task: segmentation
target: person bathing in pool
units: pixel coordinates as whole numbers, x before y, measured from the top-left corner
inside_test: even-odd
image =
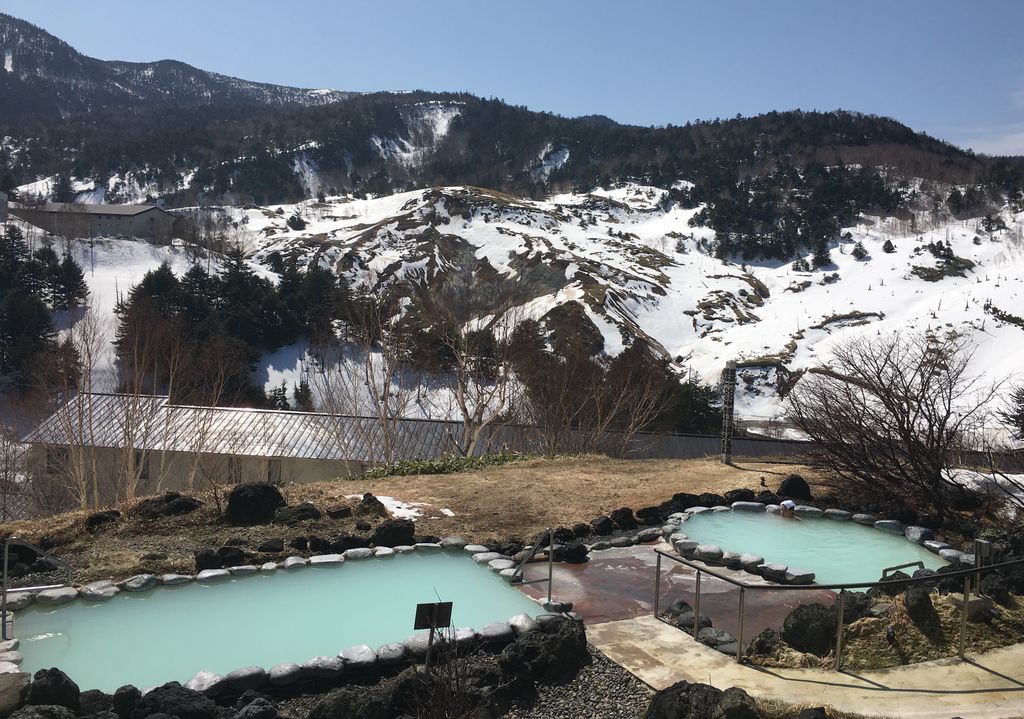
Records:
[[[785,518],[795,518],[795,508],[796,506],[794,501],[788,499],[781,502],[780,507],[780,515]]]

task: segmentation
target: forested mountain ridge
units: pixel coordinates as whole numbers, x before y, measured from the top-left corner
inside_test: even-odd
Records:
[[[463,93],[414,92],[353,94],[264,85],[208,73],[177,62],[127,63],[89,59],[46,32],[20,20],[0,14],[0,55],[5,62],[0,77],[0,190],[28,186],[27,197],[48,195],[57,176],[73,176],[89,198],[120,202],[163,200],[171,204],[284,202],[344,192],[382,194],[428,186],[473,185],[537,198],[561,191],[584,191],[626,180],[667,189],[681,179],[695,184],[694,202],[732,194],[742,181],[782,170],[842,164],[877,169],[888,183],[901,178],[921,178],[959,185],[985,184],[1003,192],[1023,184],[1020,161],[979,157],[886,118],[847,112],[773,112],[750,118],[705,121],[655,128],[625,126],[601,117],[565,118]]]
[[[162,79],[200,71],[172,63],[133,65],[95,62],[32,26],[0,16],[5,32],[0,50],[0,106],[20,109],[0,114],[0,187],[19,201],[161,202],[193,221],[181,244],[161,248],[110,239],[69,243],[64,259],[37,249],[54,241],[25,226],[25,238],[5,236],[6,275],[39,295],[34,307],[19,307],[29,332],[56,338],[49,314],[60,320],[81,294],[73,260],[82,267],[96,314],[120,325],[117,352],[123,359],[133,328],[153,328],[148,302],[176,315],[174,342],[228,367],[237,401],[260,405],[267,389],[298,388],[330,326],[374,338],[380,328],[357,325],[374,311],[398,318],[402,360],[425,372],[451,372],[452,360],[439,330],[492,325],[500,315],[527,322],[522,344],[535,350],[525,367],[546,367],[536,377],[560,377],[552,368],[588,368],[596,386],[614,358],[625,356],[711,383],[729,358],[741,362],[742,411],[770,417],[801,372],[825,359],[839,337],[888,329],[948,327],[976,336],[991,367],[1013,356],[990,341],[1016,346],[1024,226],[1024,159],[977,156],[885,118],[850,112],[789,111],[655,128],[625,126],[600,116],[569,119],[459,92],[358,93],[330,103],[326,94],[243,92],[247,83],[206,74],[204,90],[181,94]],[[124,72],[137,89],[122,97],[91,75],[99,67],[106,73]],[[5,360],[31,368],[36,347]],[[88,102],[62,104],[78,87]],[[6,56],[12,41],[28,49]],[[199,362],[194,377],[208,376]]]
[[[201,70],[174,60],[139,63],[100,60],[82,55],[69,45],[40,28],[22,20],[0,13],[0,57],[3,61],[0,83],[4,121],[18,123],[34,118],[50,120],[114,110],[129,110],[141,105],[172,106],[219,104],[249,105],[320,104],[341,100],[353,94],[331,90],[308,90],[247,81]]]

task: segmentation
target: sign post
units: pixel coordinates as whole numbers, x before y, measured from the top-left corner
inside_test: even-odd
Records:
[[[429,629],[428,643],[425,661],[425,667],[429,672],[431,660],[432,646],[434,641],[435,631],[450,626],[453,602],[438,602],[417,604],[414,622],[414,630]]]

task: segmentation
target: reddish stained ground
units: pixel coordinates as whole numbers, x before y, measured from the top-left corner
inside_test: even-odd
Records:
[[[588,625],[654,613],[655,547],[668,551],[668,545],[660,543],[590,553],[588,562],[581,564],[554,563],[553,595],[556,600],[571,601]],[[784,618],[799,604],[818,602],[832,604],[835,594],[827,590],[775,591],[769,589],[745,591],[744,636],[747,641],[766,627],[781,628]],[[702,573],[700,613],[711,618],[714,626],[736,634],[738,627],[739,588]],[[661,609],[667,608],[676,599],[684,599],[693,606],[696,580],[696,570],[663,558],[661,582]],[[527,580],[547,577],[547,563],[529,564],[524,574]],[[520,586],[521,591],[534,598],[547,597],[547,583]],[[744,582],[759,581],[752,575],[715,568]]]

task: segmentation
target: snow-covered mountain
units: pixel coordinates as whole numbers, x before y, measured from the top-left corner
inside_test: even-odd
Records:
[[[213,102],[227,102],[266,105],[320,105],[348,98],[353,94],[336,90],[304,89],[248,81],[201,70],[174,60],[140,63],[100,60],[83,55],[63,41],[25,21],[0,13],[0,97],[4,98],[4,119],[8,122],[19,116],[62,116],[104,108],[137,106],[142,103],[181,104],[207,104]]]
[[[1014,318],[1024,305],[1024,213],[1002,212],[1005,229],[985,230],[981,220],[935,222],[902,220],[862,217],[831,249],[833,264],[816,271],[797,271],[791,262],[765,261],[742,263],[719,260],[707,251],[715,237],[710,229],[690,227],[689,220],[701,208],[683,209],[668,201],[663,189],[628,184],[612,190],[555,196],[543,202],[471,187],[435,188],[364,200],[340,197],[294,205],[221,209],[238,228],[236,235],[257,264],[276,252],[330,268],[357,287],[375,289],[402,282],[421,289],[472,271],[494,274],[516,298],[520,315],[554,321],[556,307],[578,309],[570,316],[593,324],[603,339],[605,353],[614,354],[640,336],[686,371],[713,383],[728,359],[740,364],[739,414],[754,421],[779,417],[782,396],[804,368],[828,362],[832,346],[845,337],[907,330],[946,329],[969,334],[976,345],[975,368],[992,378],[1017,373],[1024,350],[1024,324]],[[109,240],[81,258],[89,280],[104,295],[115,285],[124,290],[147,269],[168,258],[179,273],[188,266],[183,253]],[[297,379],[302,359],[301,347],[291,347],[266,358],[261,370],[269,386]],[[291,229],[286,220],[297,213],[308,224],[301,231]],[[956,268],[933,254],[930,247],[960,260]],[[852,253],[859,242],[868,253],[860,260]]]

